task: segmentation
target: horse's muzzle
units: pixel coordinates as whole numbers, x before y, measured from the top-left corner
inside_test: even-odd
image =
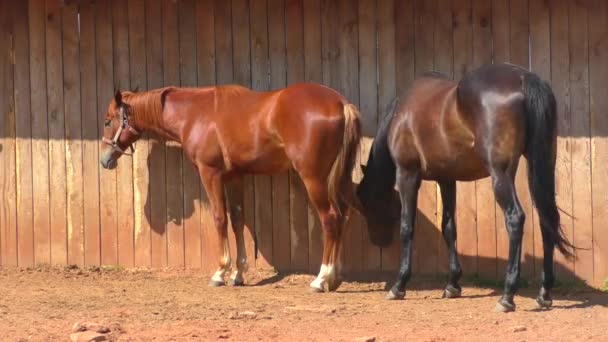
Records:
[[[106,169],[111,170],[115,169],[117,165],[117,161],[113,156],[114,152],[110,149],[109,149],[101,156],[100,161],[100,165],[101,163],[102,167]]]

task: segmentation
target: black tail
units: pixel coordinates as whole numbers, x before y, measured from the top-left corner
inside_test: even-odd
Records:
[[[525,105],[527,124],[527,140],[525,154],[528,160],[528,181],[534,204],[537,209],[543,233],[548,234],[560,252],[570,260],[573,256],[574,246],[566,239],[560,224],[560,215],[556,204],[555,191],[555,174],[557,125],[556,102],[554,95],[548,83],[542,80],[536,75],[532,73],[527,73],[524,80],[523,89],[525,96]]]

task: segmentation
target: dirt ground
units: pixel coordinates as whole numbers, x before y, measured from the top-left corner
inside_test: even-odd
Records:
[[[271,272],[254,271],[247,273],[246,286],[213,288],[207,287],[208,275],[199,272],[167,270],[161,271],[101,269],[61,269],[39,268],[30,270],[0,269],[0,341],[69,341],[74,323],[95,322],[111,328],[109,339],[116,341],[268,341],[352,341],[356,338],[375,336],[376,341],[486,341],[490,340],[517,341],[570,341],[581,340],[608,341],[608,294],[589,290],[562,290],[555,294],[554,308],[548,311],[536,311],[533,298],[537,288],[524,289],[516,299],[517,312],[505,314],[492,311],[499,296],[494,289],[464,286],[462,299],[440,299],[442,284],[436,281],[414,281],[404,301],[387,301],[383,299],[385,282],[345,282],[336,293],[315,294],[308,292],[307,285],[314,277],[306,275],[291,275],[281,276]]]

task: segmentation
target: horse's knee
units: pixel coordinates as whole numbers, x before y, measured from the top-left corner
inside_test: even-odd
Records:
[[[332,238],[337,238],[339,235],[339,219],[336,213],[330,212],[321,216],[321,222],[324,233],[328,236]]]
[[[227,219],[225,215],[226,214],[223,214],[215,213],[213,217],[214,219],[214,223],[217,230],[221,233],[225,231],[227,227]]]
[[[412,224],[408,223],[402,223],[400,226],[400,241],[403,243],[407,243],[412,241],[413,240],[413,236],[414,230]]]
[[[517,208],[505,214],[506,225],[509,234],[512,239],[521,239],[523,235],[523,226],[525,222],[526,216],[522,209]]]
[[[243,226],[244,224],[244,218],[243,209],[242,205],[232,205],[234,206],[230,206],[230,215],[232,223],[233,229],[236,229]]]

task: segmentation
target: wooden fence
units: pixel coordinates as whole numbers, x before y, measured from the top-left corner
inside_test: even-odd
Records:
[[[114,89],[150,89],[168,85],[197,86],[236,83],[262,90],[278,88],[299,81],[313,81],[332,86],[361,107],[365,136],[374,137],[378,121],[391,99],[424,70],[436,69],[458,80],[468,70],[485,63],[509,61],[529,68],[551,82],[559,103],[558,204],[563,211],[562,222],[568,237],[581,248],[574,263],[557,256],[561,277],[582,279],[598,287],[608,275],[608,68],[608,3],[603,0],[358,0],[146,0],[18,1],[0,0],[0,265],[70,264],[200,268],[210,272],[217,263],[216,237],[206,198],[193,167],[187,162],[178,146],[148,137],[137,143],[134,158],[122,157],[116,171],[101,170],[97,159],[102,119]],[[245,208],[247,226],[258,231],[260,256],[255,265],[293,271],[316,272],[321,258],[321,232],[314,212],[308,205],[300,180],[292,174],[248,177]],[[503,278],[508,246],[501,210],[495,204],[489,179],[458,184],[458,247],[465,272]],[[440,233],[441,205],[436,184],[424,182],[419,201],[419,215],[414,244],[414,273],[436,274],[447,271],[446,250]],[[363,219],[355,214],[347,228],[343,259],[348,273],[396,270],[399,252],[397,244],[383,250],[370,245]],[[528,217],[525,227],[523,277],[539,276],[543,251],[537,220],[533,212],[522,161],[516,184]],[[247,234],[248,255],[252,258],[252,238]],[[364,144],[364,159],[370,145]]]

